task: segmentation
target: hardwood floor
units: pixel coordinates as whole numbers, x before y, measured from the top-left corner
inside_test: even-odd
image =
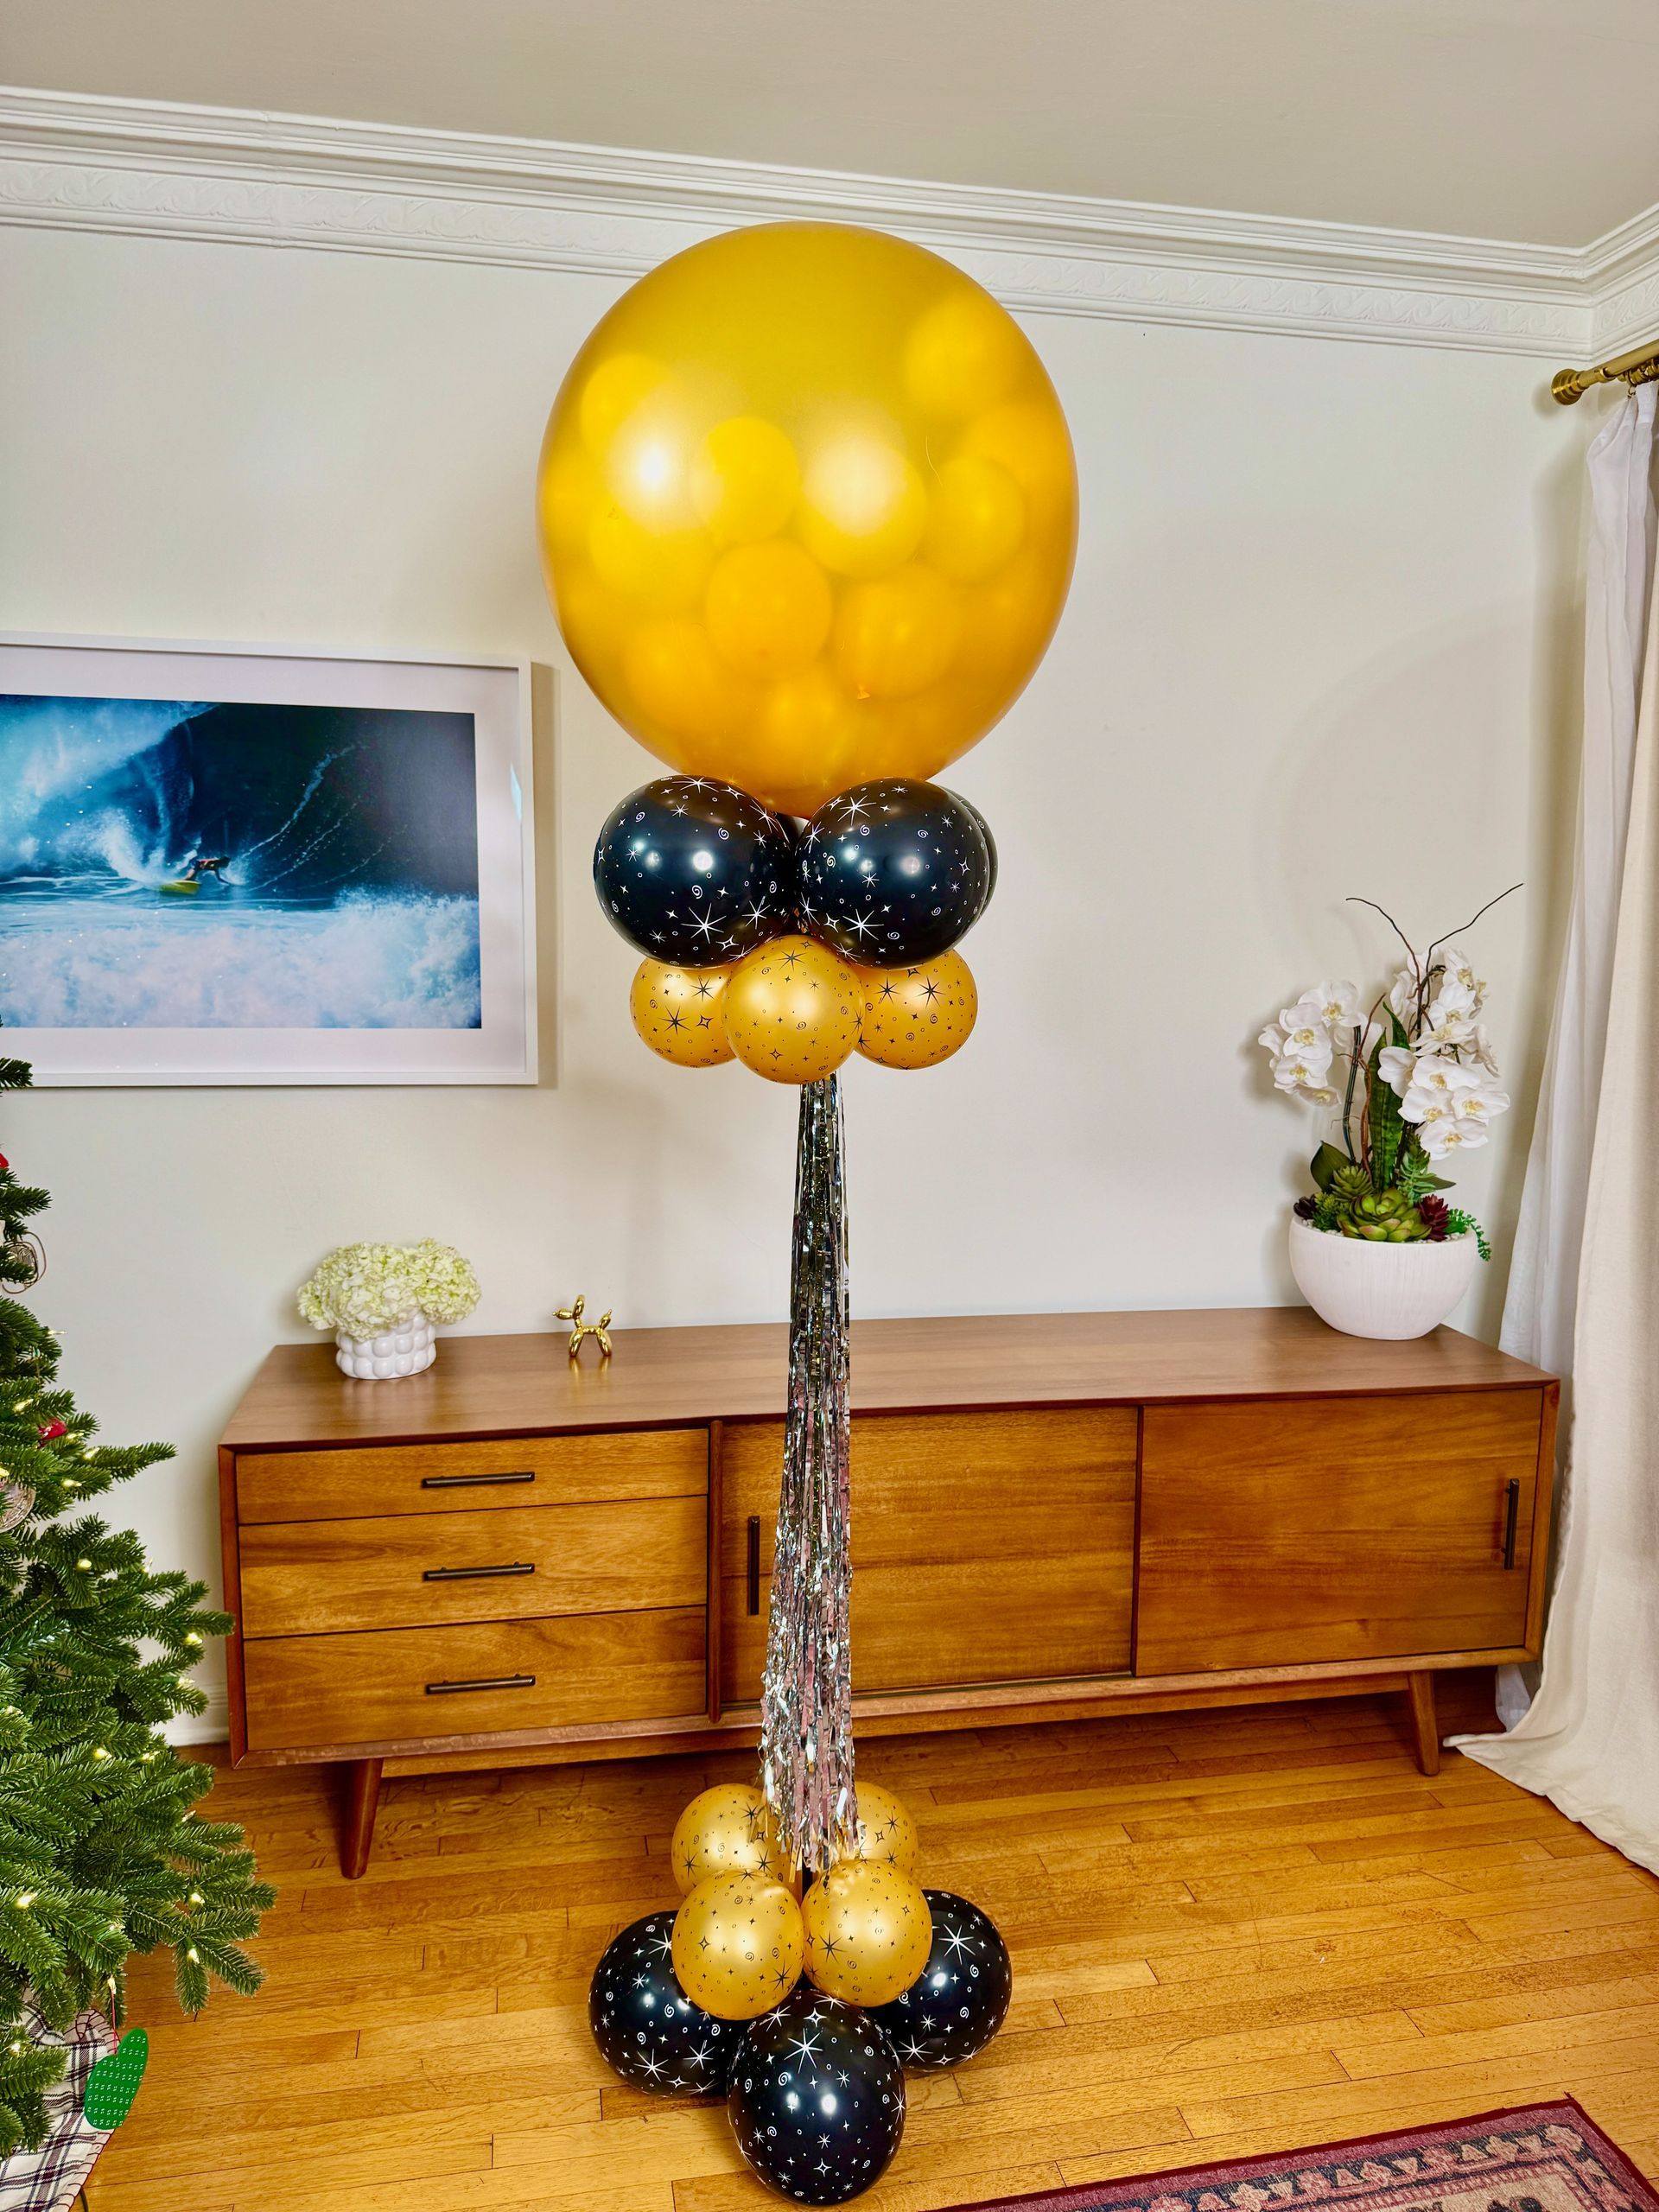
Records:
[[[899,1790],[922,1827],[924,1881],[969,1895],[997,1919],[1014,1954],[1015,2004],[1003,2035],[967,2069],[913,2082],[904,2145],[870,2212],[907,2212],[1438,2120],[1571,2092],[1648,2175],[1659,2178],[1659,1885],[1555,1811],[1452,1752],[1433,1779],[1415,1771],[1403,1699],[1357,1699],[871,1741],[860,1770]],[[584,2005],[590,1970],[611,1932],[676,1897],[665,1852],[677,1812],[705,1781],[747,1777],[748,1758],[729,1755],[388,1783],[372,1867],[356,1885],[337,1873],[331,1777],[303,1769],[226,1774],[213,1803],[248,1824],[280,1897],[258,1947],[270,1980],[250,2003],[219,1994],[199,2024],[179,2021],[164,1973],[140,1965],[133,2013],[152,2035],[149,2076],[90,2188],[93,2212],[757,2212],[772,2200],[743,2173],[721,2107],[649,2098],[615,2082],[591,2047]],[[1489,1678],[1444,1678],[1444,1726],[1490,1726]]]

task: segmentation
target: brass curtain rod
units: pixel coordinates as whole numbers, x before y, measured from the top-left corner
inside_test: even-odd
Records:
[[[1592,385],[1619,379],[1630,387],[1659,379],[1659,344],[1650,344],[1585,370],[1564,368],[1557,372],[1551,382],[1551,394],[1560,405],[1572,405]]]

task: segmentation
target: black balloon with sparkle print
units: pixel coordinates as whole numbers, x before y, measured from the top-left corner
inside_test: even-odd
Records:
[[[664,2094],[724,2093],[728,2067],[742,2031],[739,2024],[718,2020],[692,2003],[679,1985],[671,1963],[671,1936],[676,1912],[669,1909],[650,1914],[620,1932],[604,1950],[590,1984],[588,2020],[600,2053],[623,2080],[646,2090]]]
[[[954,947],[982,915],[989,899],[995,875],[995,855],[988,828],[978,810],[939,785],[914,779],[886,779],[855,785],[824,804],[809,821],[798,849],[800,923],[849,962],[873,967],[913,966],[931,960]]]
[[[702,778],[659,778],[631,794],[608,817],[598,836],[593,872],[599,899],[615,929],[637,950],[664,963],[690,969],[725,965],[792,926],[797,893],[795,849],[791,828],[753,798],[732,785]]]
[[[929,1888],[924,1891],[932,1918],[931,1949],[926,1967],[909,1989],[871,2014],[888,2035],[901,2064],[908,2070],[935,2071],[973,2058],[990,2043],[1005,2019],[1012,1996],[1012,1968],[1006,1943],[989,1917],[969,1901],[950,1892]]]
[[[906,2096],[902,2069],[888,2038],[869,2012],[803,1985],[772,2012],[748,2024],[733,2062],[727,2107],[740,2151],[749,2168],[770,2188],[798,2202],[816,2206],[840,2205],[861,2195],[878,2180],[898,2149],[905,2122]]]

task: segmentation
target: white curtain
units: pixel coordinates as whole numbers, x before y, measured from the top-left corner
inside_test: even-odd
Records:
[[[1573,899],[1503,1326],[1503,1347],[1570,1377],[1558,1571],[1537,1696],[1505,1737],[1454,1738],[1469,1755],[1553,1802],[1640,1863],[1659,1872],[1659,1173],[1653,1153],[1659,1140],[1659,596],[1654,593],[1656,412],[1659,387],[1629,393],[1591,448],[1592,526],[1586,599],[1586,724]]]

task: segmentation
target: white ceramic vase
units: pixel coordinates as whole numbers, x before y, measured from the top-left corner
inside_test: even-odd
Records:
[[[1289,1230],[1289,1258],[1294,1280],[1311,1306],[1331,1327],[1362,1338],[1402,1339],[1423,1336],[1444,1321],[1466,1294],[1479,1260],[1477,1239],[1471,1232],[1440,1242],[1380,1243],[1320,1230],[1292,1215]]]
[[[342,1331],[336,1332],[337,1364],[350,1377],[366,1380],[391,1379],[410,1376],[432,1365],[436,1354],[434,1325],[424,1313],[419,1311],[391,1332],[371,1338],[355,1338]]]

